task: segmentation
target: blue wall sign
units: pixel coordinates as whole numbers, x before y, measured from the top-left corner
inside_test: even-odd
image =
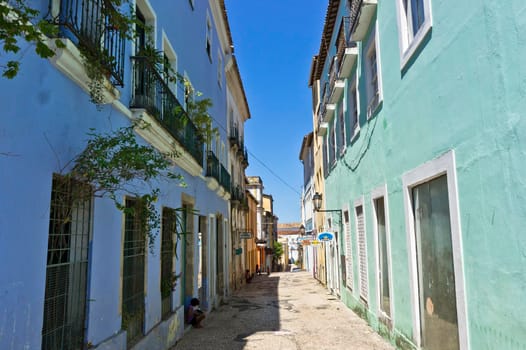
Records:
[[[334,236],[333,233],[329,232],[323,232],[318,234],[318,240],[323,241],[328,241],[332,240]]]

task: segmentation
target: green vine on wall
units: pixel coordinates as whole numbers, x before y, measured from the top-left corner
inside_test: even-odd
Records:
[[[125,213],[136,214],[140,215],[141,221],[144,225],[144,232],[148,237],[151,250],[160,226],[160,215],[155,207],[160,191],[152,182],[162,179],[176,181],[179,185],[184,186],[183,176],[172,171],[173,166],[167,155],[161,153],[149,145],[140,145],[137,141],[134,130],[136,127],[147,128],[149,125],[135,125],[124,127],[110,133],[99,134],[92,129],[88,133],[89,139],[83,151],[73,159],[73,169],[67,174],[76,180],[92,185],[91,190],[84,196],[106,197],[112,199],[117,209]],[[140,201],[141,212],[136,213],[134,208],[126,208],[119,199],[122,194],[133,196]],[[143,188],[150,188],[149,193],[140,193]]]

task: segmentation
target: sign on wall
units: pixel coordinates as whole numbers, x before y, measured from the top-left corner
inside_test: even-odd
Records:
[[[240,235],[240,239],[251,239],[252,237],[252,233],[250,232],[241,232]]]

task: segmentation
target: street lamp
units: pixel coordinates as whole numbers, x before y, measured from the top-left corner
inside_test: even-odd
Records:
[[[320,193],[316,192],[313,197],[312,199],[315,211],[319,211],[321,207],[322,203],[322,196]]]
[[[339,234],[343,234],[342,209],[324,210],[320,209],[322,204],[322,195],[317,192],[313,196],[312,200],[313,202],[314,210],[317,212],[337,212],[339,215]],[[337,261],[336,264],[340,268],[337,268],[338,280],[345,275],[341,269],[341,268],[345,268],[345,265],[343,264],[338,265]],[[338,234],[336,234],[336,247],[341,251],[340,243],[342,239],[338,239]],[[343,255],[340,256],[343,258]],[[326,258],[327,260],[327,255]],[[339,281],[338,284],[339,286]]]
[[[320,212],[338,212],[340,216],[340,220],[341,220],[342,214],[342,210],[340,209],[328,210],[324,210],[320,209],[322,204],[322,196],[320,193],[316,192],[313,197],[312,199],[314,208],[315,211]]]

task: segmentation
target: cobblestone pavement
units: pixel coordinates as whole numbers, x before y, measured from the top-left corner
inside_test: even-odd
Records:
[[[216,310],[207,315],[203,328],[189,330],[171,350],[198,349],[202,350],[209,349],[213,350],[226,349],[231,350],[244,349],[273,350],[366,349],[389,350],[395,349],[391,345],[372,330],[365,321],[358,317],[340,301],[332,295],[307,272],[283,272],[257,276],[251,282],[240,289]]]

